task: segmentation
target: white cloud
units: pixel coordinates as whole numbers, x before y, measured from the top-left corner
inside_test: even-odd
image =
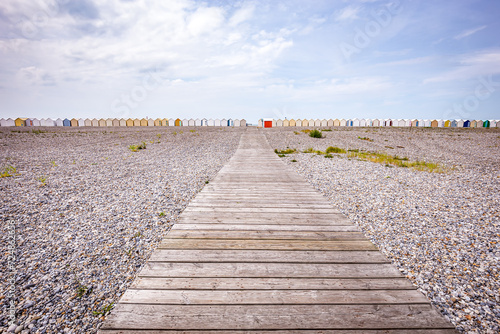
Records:
[[[484,25],[483,26],[477,27],[472,29],[466,30],[459,34],[454,37],[454,39],[459,40],[472,35],[486,28],[488,26]]]
[[[461,56],[456,60],[458,64],[455,69],[436,76],[425,79],[423,83],[448,82],[463,80],[476,79],[480,76],[496,75],[500,73],[500,49],[494,50],[487,50],[464,55]]]
[[[224,20],[224,12],[222,8],[210,7],[211,8],[201,7],[196,10],[189,18],[189,22],[187,27],[189,31],[192,35],[197,36],[201,34],[208,34],[219,28],[222,24]]]
[[[359,18],[358,14],[360,11],[360,7],[356,6],[348,6],[343,9],[337,12],[336,19],[336,20],[340,21],[349,20],[353,20]]]
[[[231,17],[229,20],[229,26],[234,27],[252,18],[254,13],[255,7],[253,4],[246,4],[241,8],[236,11]]]

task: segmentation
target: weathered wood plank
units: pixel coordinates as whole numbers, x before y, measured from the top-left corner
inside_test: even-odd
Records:
[[[222,250],[158,249],[150,257],[149,262],[195,262],[199,263],[208,262],[246,262],[307,263],[391,263],[383,254],[378,251],[282,251],[260,250]]]
[[[401,277],[400,272],[391,264],[383,264],[360,263],[353,264],[293,263],[236,263],[232,262],[226,263],[193,263],[147,262],[139,274],[140,277],[231,277],[292,278],[308,277],[315,278],[397,278]]]
[[[341,212],[339,210],[331,208],[329,209],[316,208],[312,209],[304,208],[292,208],[270,207],[263,207],[265,208],[257,207],[209,207],[191,206],[187,206],[183,212],[187,214],[191,212],[204,212],[227,213],[265,213],[263,214],[273,213],[282,214],[280,213],[293,214],[305,215],[314,214],[338,214]]]
[[[361,232],[311,232],[303,231],[299,232],[287,231],[274,231],[270,230],[260,231],[222,231],[200,230],[171,230],[168,234],[168,239],[176,239],[180,238],[189,239],[253,239],[290,240],[343,240],[367,240]]]
[[[128,289],[121,299],[119,303],[138,304],[217,305],[244,305],[261,304],[265,305],[276,304],[294,305],[315,304],[380,304],[425,304],[429,302],[418,290],[295,290],[291,289],[281,290],[217,290],[213,291],[201,290],[142,290]]]
[[[179,278],[175,277],[138,277],[132,284],[130,288],[135,289],[167,289],[172,290],[176,289],[189,290],[215,290],[219,289],[226,290],[243,290],[247,289],[256,290],[305,289],[328,290],[369,290],[373,289],[380,290],[388,289],[393,290],[405,290],[416,289],[405,277],[393,278],[356,278],[346,279],[324,278],[240,278],[236,277],[222,278],[205,278],[193,277],[189,278],[183,277]]]
[[[195,224],[185,222],[181,223],[177,223],[171,227],[171,230],[207,230],[230,231],[296,231],[294,232],[304,231],[339,232],[359,232],[360,230],[357,226],[353,225],[279,225],[275,224],[271,225],[253,224],[248,223],[244,224],[225,224],[221,223],[201,224]]]
[[[159,246],[160,249],[203,249],[207,250],[216,249],[238,249],[271,250],[360,250],[378,250],[369,240],[341,241],[327,241],[277,240],[234,240],[228,239],[224,240],[210,239],[167,239],[162,240]]]
[[[177,329],[181,330],[200,329],[227,330],[242,329],[266,330],[276,329],[280,330],[289,329],[295,330],[306,329],[344,329],[348,328],[357,329],[397,329],[426,328],[441,329],[452,328],[451,324],[443,319],[429,304],[391,305],[224,305],[201,306],[195,305],[154,305],[132,304],[118,304],[108,317],[102,328],[140,329]]]
[[[297,334],[318,333],[318,329],[306,330],[308,329],[294,330],[273,330],[269,331],[261,330],[251,330],[245,329],[241,330],[237,329],[227,330],[181,330],[183,331],[175,330],[145,330],[141,329],[127,330],[108,330],[104,329],[99,331],[99,333],[106,334],[131,334],[135,333],[144,334],[167,334],[171,333],[180,334],[228,334],[232,333],[273,334]],[[319,333],[324,334],[455,334],[458,332],[454,329],[394,329],[373,330],[369,329],[355,330],[327,330],[321,329]]]

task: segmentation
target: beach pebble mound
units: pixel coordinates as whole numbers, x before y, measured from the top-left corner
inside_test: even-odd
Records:
[[[381,152],[417,160],[442,164],[445,168],[445,173],[433,173],[360,160],[347,154],[332,154],[333,158],[326,158],[322,155],[301,153],[288,155],[282,159],[322,193],[352,221],[359,226],[368,238],[429,298],[433,305],[461,331],[468,333],[500,333],[500,132],[495,129],[465,129],[347,128],[324,131],[322,139],[311,138],[297,128],[264,129],[272,149],[294,148],[302,151],[312,147],[323,152],[329,145],[345,149]]]
[[[128,287],[167,231],[190,201],[216,174],[235,152],[244,129],[171,127],[157,128],[133,127],[124,128],[0,128],[0,171],[9,170],[13,176],[0,178],[1,256],[0,268],[1,304],[0,326],[15,333],[95,333],[106,315]],[[15,284],[10,284],[8,279],[13,277],[8,247],[12,243],[8,233],[14,225],[16,231],[15,262]],[[8,291],[15,286],[16,323],[9,325],[8,307],[12,294]],[[144,142],[146,148],[133,152],[129,146],[139,146]]]

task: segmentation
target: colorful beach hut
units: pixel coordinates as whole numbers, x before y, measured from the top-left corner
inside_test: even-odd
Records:
[[[446,120],[444,123],[444,127],[450,127],[451,123],[450,120]]]
[[[126,126],[129,127],[133,127],[134,125],[134,120],[130,118],[126,120]]]
[[[432,122],[431,120],[431,127],[433,128],[437,128],[438,126],[438,122],[437,120],[433,120]]]
[[[71,119],[70,124],[71,127],[78,127],[78,120],[76,118],[72,118],[74,119]]]
[[[296,121],[294,119],[290,119],[292,120],[289,120],[289,126],[294,127],[296,126]]]
[[[240,126],[242,127],[246,127],[246,121],[247,120],[243,119],[241,120],[240,121]]]
[[[120,120],[116,118],[114,120],[113,118],[111,123],[113,127],[119,127],[120,125]]]
[[[485,128],[489,128],[490,126],[490,122],[489,120],[485,120],[484,122],[483,120],[483,127]]]

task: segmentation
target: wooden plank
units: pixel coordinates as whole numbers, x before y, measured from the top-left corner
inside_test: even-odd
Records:
[[[298,203],[294,204],[284,203],[275,203],[263,200],[262,201],[256,202],[251,203],[247,201],[239,202],[235,202],[221,201],[217,202],[205,201],[202,202],[198,201],[192,201],[189,205],[190,208],[201,208],[199,207],[219,209],[231,207],[229,208],[237,208],[243,211],[250,208],[268,208],[291,209],[303,209],[307,210],[324,209],[330,209],[333,207],[329,204],[312,204]]]
[[[176,224],[219,224],[227,224],[234,225],[239,224],[250,225],[254,224],[277,225],[288,225],[325,226],[354,226],[351,222],[344,217],[337,217],[329,219],[315,219],[295,217],[289,218],[284,217],[266,218],[248,218],[235,216],[213,217],[215,216],[202,215],[192,216],[188,218],[181,215]]]
[[[132,304],[118,304],[108,317],[102,328],[110,328],[131,329],[138,328],[151,330],[158,329],[168,329],[189,330],[196,329],[229,330],[238,329],[269,330],[276,329],[281,330],[322,329],[391,329],[426,328],[441,329],[452,328],[451,324],[443,319],[429,304],[387,305],[213,305],[209,307],[194,305],[154,305]]]
[[[286,263],[236,263],[232,262],[228,263],[182,263],[160,262],[147,262],[139,274],[142,277],[231,277],[292,278],[308,277],[315,278],[395,278],[402,277],[400,273],[392,264],[375,264],[367,263],[346,264]]]
[[[304,289],[329,290],[361,290],[378,289],[405,290],[416,289],[405,277],[393,278],[354,278],[346,279],[324,278],[242,278],[235,277],[223,278],[204,278],[194,277],[188,278],[184,277],[180,278],[174,277],[138,277],[132,284],[130,288],[135,289],[167,289],[171,290],[178,289],[187,290],[191,289],[196,290],[215,290],[219,289],[226,290],[250,289],[255,290]]]
[[[327,304],[331,305],[338,304],[394,304],[427,304],[428,300],[418,290],[295,290],[291,289],[281,290],[216,290],[212,291],[202,290],[142,290],[128,289],[122,297],[120,303],[136,304],[205,305],[248,305],[259,304],[263,305],[276,304],[284,305]]]
[[[195,262],[199,263],[208,262],[247,262],[306,263],[391,263],[383,254],[378,251],[282,251],[260,250],[217,250],[165,249],[157,249],[150,257],[149,262]]]
[[[298,232],[290,231],[274,231],[270,230],[260,231],[228,231],[194,230],[171,230],[168,234],[169,239],[187,238],[192,239],[258,239],[262,240],[266,239],[283,240],[353,240],[367,240],[361,232],[312,232],[302,231]]]
[[[282,214],[280,213],[293,214],[305,215],[312,214],[337,214],[341,212],[336,209],[331,208],[327,209],[317,208],[312,209],[304,208],[292,208],[270,207],[260,208],[262,207],[209,207],[189,206],[185,208],[184,213],[197,212],[204,212],[225,213],[235,213],[235,212],[239,214],[244,213],[261,213],[265,214],[272,213]]]
[[[276,250],[356,250],[360,251],[365,250],[378,250],[369,240],[341,241],[312,241],[290,240],[234,240],[228,239],[224,240],[210,239],[164,239],[160,244],[158,248],[162,249],[203,249],[207,250],[216,249],[233,249]]]
[[[184,222],[182,223],[177,223],[171,227],[171,230],[207,230],[230,231],[296,231],[294,232],[303,231],[313,231],[336,232],[359,232],[360,230],[357,226],[353,225],[279,225],[275,224],[271,225],[253,224],[248,223],[244,224],[225,224],[221,223],[201,224],[195,224]]]
[[[241,330],[237,329],[227,330],[182,330],[182,333],[178,330],[146,330],[140,329],[126,330],[128,329],[113,330],[101,329],[98,333],[107,334],[132,334],[136,333],[143,334],[167,334],[171,333],[178,334],[180,333],[185,334],[220,334],[243,333],[274,334],[303,334],[312,333],[317,334],[319,330],[309,330],[305,329],[297,330],[273,330],[269,331],[261,330],[253,330],[245,329]],[[321,329],[320,333],[325,334],[455,334],[458,332],[454,329],[396,329],[370,330],[366,329],[360,330],[327,330]]]

